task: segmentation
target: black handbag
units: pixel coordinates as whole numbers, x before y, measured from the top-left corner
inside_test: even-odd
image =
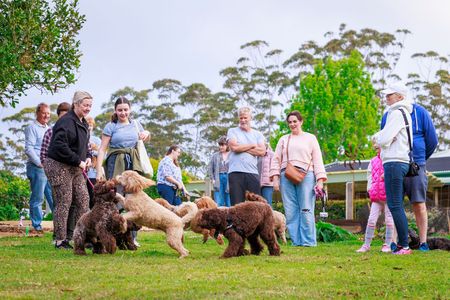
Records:
[[[408,138],[409,148],[410,149],[409,156],[410,159],[408,173],[404,176],[408,177],[411,177],[418,176],[420,168],[418,164],[413,160],[413,149],[411,143],[411,138],[409,128],[410,126],[406,117],[406,115],[403,109],[399,109],[401,112],[403,116],[404,121],[406,125],[407,134]]]

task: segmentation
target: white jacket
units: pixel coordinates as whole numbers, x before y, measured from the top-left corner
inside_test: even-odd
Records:
[[[408,140],[405,121],[399,108],[403,109],[409,124],[409,132],[411,140],[411,146],[413,146],[413,139],[411,121],[412,103],[408,100],[403,100],[393,104],[389,109],[386,123],[383,129],[375,134],[376,141],[381,148],[381,157],[383,164],[390,162],[399,162],[410,163],[409,154],[410,150]]]

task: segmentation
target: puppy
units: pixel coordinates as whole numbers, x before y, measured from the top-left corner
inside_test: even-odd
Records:
[[[286,217],[282,213],[275,210],[273,210],[274,222],[274,230],[278,238],[282,240],[283,244],[287,244],[286,235]],[[264,203],[268,204],[267,203],[266,199],[261,196],[257,194],[246,191],[245,196],[247,201],[256,201]]]
[[[116,243],[117,247],[121,250],[129,250],[133,251],[137,250],[137,247],[134,242],[132,234],[132,231],[137,231],[141,229],[142,227],[133,222],[129,220],[127,220],[127,229],[125,233],[121,233],[119,230],[115,229],[114,232],[114,236],[116,239]]]
[[[165,232],[168,245],[179,253],[180,258],[186,257],[190,252],[183,246],[183,228],[185,224],[181,218],[174,213],[158,204],[143,191],[144,188],[154,185],[155,182],[140,175],[134,171],[125,171],[120,175],[116,176],[115,181],[124,187],[125,194],[127,193],[126,197],[120,197],[121,202],[127,211],[123,216],[126,220],[130,220],[141,226],[146,226],[150,228],[157,229]]]
[[[102,254],[107,253],[114,254],[116,250],[116,241],[114,233],[125,233],[127,229],[127,224],[125,219],[120,215],[116,205],[118,201],[117,195],[115,189],[115,182],[111,181],[98,181],[94,187],[94,205],[92,210],[82,215],[76,225],[73,236],[74,240],[74,253],[77,255],[86,255],[85,245],[89,243],[93,244],[93,253]]]
[[[427,239],[427,243],[428,245],[430,250],[443,250],[450,251],[450,240],[446,238],[429,238]],[[414,230],[410,229],[408,229],[410,239],[409,246],[412,249],[419,249],[420,245],[420,239],[418,235]]]
[[[205,244],[209,237],[214,238],[219,245],[223,245],[224,243],[222,234],[215,234],[215,230],[210,230],[202,229],[196,226],[196,225],[195,221],[193,225],[191,220],[191,230],[194,232],[199,233],[203,235],[203,244],[204,242]],[[207,196],[203,196],[197,199],[193,202],[197,205],[198,209],[218,208],[217,204],[216,203],[211,197]]]
[[[195,200],[195,203],[199,209],[208,208],[216,208],[218,207],[215,201],[210,197],[206,196],[202,196],[202,197]]]
[[[197,226],[204,229],[215,229],[217,233],[222,233],[228,239],[229,244],[221,258],[227,258],[237,256],[245,255],[245,240],[248,240],[251,248],[251,254],[255,255],[259,255],[263,248],[258,238],[259,236],[268,247],[270,255],[280,255],[280,248],[276,240],[273,228],[274,224],[272,209],[266,204],[258,202],[244,202],[229,208],[203,209],[199,211],[194,219]]]

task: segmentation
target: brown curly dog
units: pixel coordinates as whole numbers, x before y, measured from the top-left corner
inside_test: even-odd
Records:
[[[116,239],[116,243],[117,247],[121,250],[130,250],[134,251],[137,250],[137,246],[135,245],[134,240],[132,235],[132,231],[139,231],[142,227],[133,222],[129,220],[127,220],[127,229],[125,233],[121,233],[120,231],[116,230],[114,234],[114,236]]]
[[[142,190],[155,184],[155,182],[140,175],[134,171],[125,171],[120,175],[116,176],[115,181],[124,187],[125,194],[127,193],[125,198],[119,195],[122,204],[127,211],[123,216],[125,219],[130,220],[141,226],[145,226],[151,228],[160,230],[165,232],[168,245],[179,253],[181,259],[190,253],[183,245],[183,228],[185,224],[182,219],[174,213],[158,204]]]
[[[226,258],[244,255],[246,253],[244,248],[246,238],[251,246],[251,254],[255,255],[259,255],[263,248],[258,238],[259,236],[268,247],[270,255],[280,255],[280,248],[277,242],[273,229],[273,222],[274,224],[272,209],[266,204],[258,202],[244,202],[229,208],[221,208],[200,210],[195,218],[198,226],[205,229],[214,229],[219,233],[223,233],[230,243],[221,257]]]
[[[76,225],[73,236],[74,240],[74,253],[77,255],[86,255],[85,244],[90,242],[93,246],[93,253],[102,254],[106,253],[113,254],[116,250],[116,241],[114,234],[127,232],[127,221],[120,215],[116,205],[118,201],[115,189],[115,182],[111,181],[98,181],[94,187],[94,205],[92,210],[82,215]]]
[[[203,243],[206,243],[209,237],[214,238],[219,245],[223,245],[224,243],[222,234],[215,235],[215,231],[214,229],[212,230],[202,229],[197,226],[196,223],[191,221],[191,230],[196,233],[199,233],[203,235]],[[197,205],[198,209],[217,208],[218,208],[217,204],[216,203],[211,197],[207,196],[202,196],[193,202]]]
[[[275,210],[273,210],[274,222],[274,230],[278,238],[282,240],[283,244],[287,244],[286,235],[286,217],[282,213]],[[259,195],[248,191],[246,191],[245,196],[247,201],[256,201],[264,203],[267,203],[266,199]]]

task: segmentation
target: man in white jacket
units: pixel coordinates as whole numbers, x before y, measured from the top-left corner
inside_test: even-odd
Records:
[[[385,128],[374,135],[381,148],[381,158],[383,162],[387,203],[393,217],[398,236],[398,245],[392,254],[411,254],[408,244],[408,223],[403,205],[404,191],[403,181],[405,176],[408,171],[410,158],[409,157],[410,148],[408,140],[408,134],[413,144],[410,112],[412,112],[412,104],[407,98],[407,90],[399,85],[394,85],[383,91],[386,96],[386,101],[389,108]],[[406,126],[406,121],[409,126]]]

